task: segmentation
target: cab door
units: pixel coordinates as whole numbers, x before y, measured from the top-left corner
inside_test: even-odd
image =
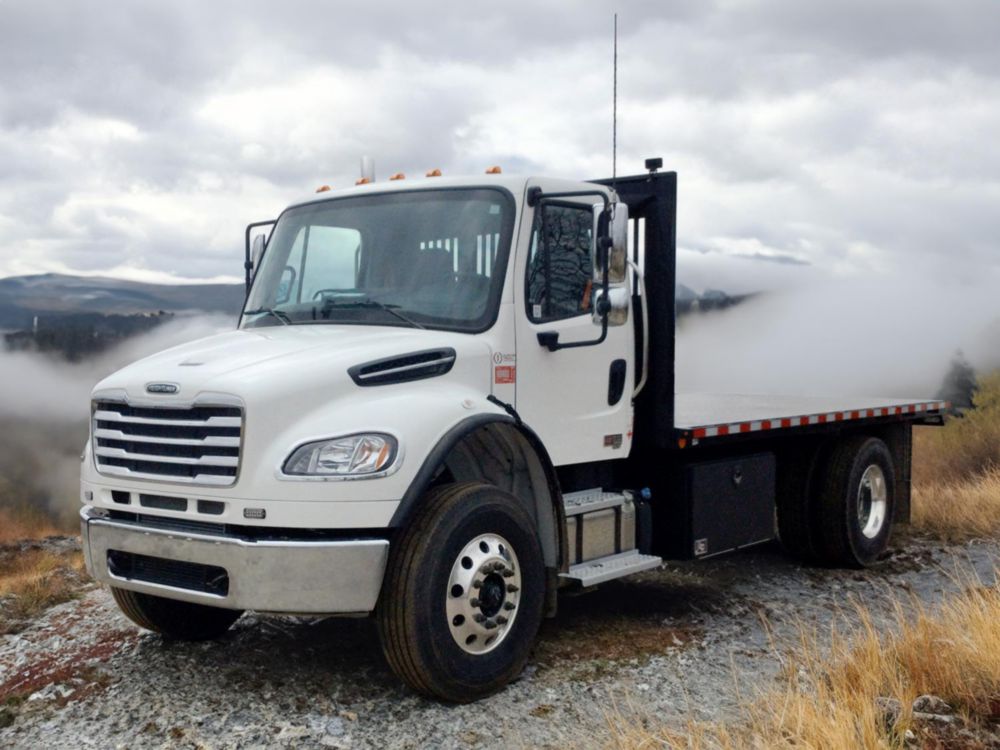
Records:
[[[540,436],[555,465],[561,465],[626,457],[630,448],[632,423],[631,395],[634,382],[634,343],[632,321],[620,326],[609,326],[604,342],[553,351],[539,343],[538,333],[557,333],[559,344],[594,341],[600,337],[602,327],[593,322],[592,311],[595,300],[591,256],[594,199],[540,201],[534,208],[530,220],[523,223],[515,269],[515,309],[517,353],[516,408],[524,422]]]

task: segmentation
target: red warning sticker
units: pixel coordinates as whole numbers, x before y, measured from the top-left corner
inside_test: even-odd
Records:
[[[516,366],[510,365],[498,365],[494,367],[495,377],[495,384],[514,384],[516,381]]]

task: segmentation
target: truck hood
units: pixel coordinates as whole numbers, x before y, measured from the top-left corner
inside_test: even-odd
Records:
[[[144,358],[114,373],[96,386],[93,393],[122,392],[132,402],[189,402],[206,393],[227,393],[252,401],[255,394],[275,394],[345,385],[356,388],[347,373],[348,368],[375,360],[440,347],[450,347],[456,350],[456,361],[463,361],[465,372],[474,358],[488,394],[490,348],[485,342],[467,334],[376,326],[281,326],[226,332],[175,347]],[[154,394],[146,392],[149,383],[163,383],[177,386],[176,394]]]

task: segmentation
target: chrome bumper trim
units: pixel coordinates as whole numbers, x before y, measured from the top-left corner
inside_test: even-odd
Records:
[[[354,614],[372,612],[377,601],[388,556],[389,541],[377,539],[325,541],[255,541],[152,528],[118,522],[97,516],[88,505],[81,512],[82,543],[88,572],[99,582],[144,593],[223,608],[306,614]],[[225,568],[229,576],[229,590],[226,596],[119,577],[108,571],[108,550],[113,550]]]

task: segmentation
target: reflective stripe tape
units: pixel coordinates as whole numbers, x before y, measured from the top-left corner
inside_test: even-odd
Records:
[[[906,414],[916,414],[925,412],[942,411],[948,408],[948,403],[943,401],[839,412],[834,412],[759,420],[727,424],[712,425],[693,428],[691,434],[696,438],[702,438],[740,434],[770,430],[829,423]]]

